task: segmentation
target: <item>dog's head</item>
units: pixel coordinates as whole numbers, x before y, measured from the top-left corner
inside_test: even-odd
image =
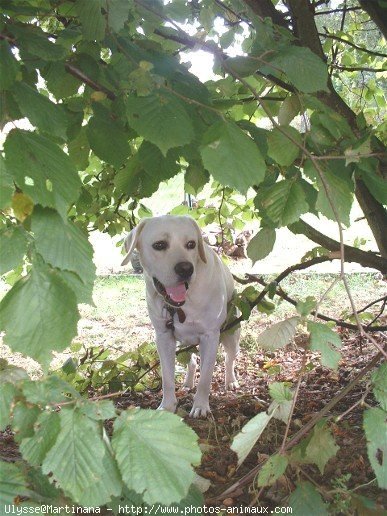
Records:
[[[173,216],[167,215],[142,220],[139,225],[130,232],[125,241],[126,256],[122,263],[123,266],[130,260],[130,256],[134,249],[138,250],[141,263],[146,274],[152,278],[156,290],[170,301],[177,306],[184,304],[188,285],[195,279],[197,266],[200,260],[206,263],[206,258],[202,234],[197,224],[192,218],[184,216]]]

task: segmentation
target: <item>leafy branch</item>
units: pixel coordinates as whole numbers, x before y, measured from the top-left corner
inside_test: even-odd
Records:
[[[272,284],[277,284],[279,281],[267,282],[261,277],[255,275],[247,274],[246,273],[245,278],[240,278],[234,275],[234,279],[237,283],[245,285],[253,283],[257,283],[269,290]],[[318,318],[327,322],[334,322],[336,326],[354,330],[358,329],[357,325],[352,324],[342,320],[333,318],[321,313],[316,310],[311,310],[310,314]],[[287,294],[281,287],[276,285],[275,292],[278,296],[286,301],[296,307],[299,302]],[[380,326],[373,326],[369,324],[363,326],[367,331],[376,332],[387,331],[387,326],[384,325]],[[357,312],[358,314],[364,311],[370,307],[382,301],[383,303],[387,301],[387,296],[385,297],[379,298],[370,303]],[[308,267],[312,266],[318,263],[324,263],[320,256],[320,261],[308,265]],[[291,273],[297,270],[304,270],[295,268],[296,266],[293,266]],[[327,262],[335,258],[325,257]],[[298,265],[302,265],[308,262],[303,262]],[[382,306],[380,311],[384,310]]]
[[[335,40],[343,43],[362,52],[363,52],[380,57],[387,57],[387,54],[373,50],[368,49],[364,47],[357,45],[354,43],[350,41],[330,33],[326,32],[324,33],[319,33],[319,37],[320,36]]]
[[[288,451],[296,445],[304,436],[308,434],[311,429],[323,418],[327,416],[338,403],[352,390],[353,390],[366,375],[375,368],[384,355],[379,351],[374,357],[355,377],[352,381],[335,396],[315,415],[298,431],[287,441],[283,451]],[[218,502],[239,492],[245,485],[249,484],[253,481],[260,469],[264,466],[265,462],[262,462],[249,471],[249,472],[215,498],[211,499],[212,504]],[[332,419],[335,416],[331,415]]]

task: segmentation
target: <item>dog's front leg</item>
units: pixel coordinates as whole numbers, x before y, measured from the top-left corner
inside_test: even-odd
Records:
[[[209,400],[209,396],[213,372],[216,360],[217,350],[219,343],[220,331],[215,331],[201,336],[199,345],[200,355],[200,378],[192,409],[190,413],[190,417],[197,417],[206,416],[210,413]]]
[[[162,379],[163,397],[159,409],[175,412],[177,404],[177,401],[175,393],[175,365],[176,345],[176,341],[173,336],[171,331],[165,332],[156,332],[156,343],[161,365]]]

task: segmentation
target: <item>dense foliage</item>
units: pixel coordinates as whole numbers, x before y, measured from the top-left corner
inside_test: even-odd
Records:
[[[262,227],[250,243],[248,253],[254,262],[267,256],[274,246],[277,228],[287,226],[295,233],[303,233],[324,248],[315,252],[331,260],[330,252],[341,251],[341,257],[387,273],[385,111],[382,87],[384,44],[379,31],[386,33],[385,1],[362,2],[349,1],[330,9],[330,2],[293,0],[284,3],[268,0],[173,0],[167,3],[151,0],[0,0],[0,124],[13,123],[5,139],[1,162],[0,272],[12,286],[0,304],[0,324],[7,346],[37,360],[47,374],[53,351],[66,349],[77,332],[78,303],[91,303],[95,271],[87,231],[98,229],[115,236],[134,226],[139,217],[150,214],[140,201],[158,190],[159,183],[184,172],[186,193],[196,194],[210,181],[217,209],[202,204],[189,212],[203,225],[215,221],[225,222],[225,230],[255,218]],[[2,503],[74,502],[88,507],[110,504],[113,509],[120,496],[138,505],[153,503],[191,505],[203,503],[192,467],[201,460],[194,432],[173,414],[130,409],[119,414],[110,400],[86,400],[64,379],[49,374],[34,382],[21,369],[1,363],[0,427],[11,424],[25,462],[0,463],[0,499]],[[338,368],[340,339],[328,326],[312,319],[309,314],[316,309],[316,300],[307,299],[297,305],[298,315],[271,328],[259,338],[260,344],[275,348],[287,344],[300,324],[310,333],[310,349],[321,351],[323,366]],[[321,471],[337,448],[326,423],[322,420],[291,454],[285,448],[268,460],[258,476],[258,486],[272,485],[291,463],[315,462]],[[343,226],[350,224],[350,209],[356,196],[378,244],[378,254],[351,247],[326,237],[302,220],[303,213],[322,214]],[[387,488],[385,435],[386,405],[386,364],[373,375],[374,394],[380,405],[365,411],[364,424],[370,460],[380,487]],[[283,385],[274,385],[272,410],[256,415],[232,444],[241,463],[272,417],[290,418],[293,394]],[[327,509],[313,485],[302,481],[290,497],[294,508],[318,507],[320,515]],[[189,71],[189,53],[200,49],[213,58],[214,77],[204,83]],[[270,285],[261,296],[250,286],[236,301],[245,319],[266,294],[273,296],[277,286]],[[115,418],[112,437],[108,437],[103,422]],[[236,192],[248,195],[245,205],[236,200]],[[32,129],[13,122],[27,117]],[[186,213],[190,208],[179,206],[174,212]],[[316,453],[323,445],[325,454]]]

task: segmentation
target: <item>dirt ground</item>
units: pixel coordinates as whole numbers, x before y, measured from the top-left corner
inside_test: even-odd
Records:
[[[331,506],[329,514],[355,514],[350,506],[350,496],[364,496],[377,503],[380,510],[361,514],[382,514],[382,508],[387,509],[387,494],[377,488],[373,471],[368,460],[361,417],[366,406],[360,404],[336,423],[335,417],[343,414],[358,401],[365,392],[368,376],[337,404],[328,416],[332,432],[340,448],[336,456],[328,462],[323,475],[312,464],[290,469],[270,488],[258,489],[254,479],[230,494],[222,494],[251,470],[279,449],[285,430],[285,424],[276,420],[271,422],[242,466],[238,470],[236,456],[230,447],[233,438],[246,423],[258,413],[267,409],[270,401],[268,386],[273,381],[289,382],[289,386],[295,386],[301,362],[302,349],[294,344],[276,352],[264,352],[256,347],[256,336],[275,321],[294,314],[294,308],[282,302],[272,316],[256,312],[243,327],[242,347],[237,366],[240,388],[237,392],[225,393],[223,389],[223,360],[218,361],[212,384],[211,398],[212,418],[196,421],[188,417],[194,392],[177,391],[179,401],[178,414],[197,432],[203,453],[202,463],[197,470],[198,474],[212,483],[205,495],[207,505],[234,507],[260,504],[264,507],[286,506],[289,496],[298,480],[307,480],[313,483]],[[97,279],[95,290],[95,307],[83,305],[81,309],[82,318],[79,324],[79,336],[74,340],[88,346],[104,346],[119,354],[135,347],[143,342],[153,340],[153,332],[146,309],[144,283],[141,276],[116,275]],[[371,345],[360,341],[356,333],[340,330],[343,342],[342,357],[337,374],[321,366],[315,353],[308,357],[310,369],[303,377],[293,419],[290,428],[289,439],[299,430],[365,367],[377,352]],[[320,296],[333,279],[330,275],[302,274],[288,279],[283,286],[293,296],[303,300],[308,295]],[[358,308],[386,293],[385,283],[375,274],[355,275],[348,276]],[[146,390],[116,398],[118,409],[136,406],[155,409],[161,401],[161,391]],[[339,316],[343,310],[348,310],[348,302],[340,285],[336,285],[322,305],[320,310],[332,316]],[[0,434],[0,458],[9,461],[17,460],[19,454],[10,431]],[[3,346],[0,355],[17,365],[26,367],[33,377],[39,376],[39,368],[35,362],[18,354],[13,354]],[[53,369],[59,368],[70,353],[57,354],[52,365]],[[375,334],[381,346],[387,344],[387,336]],[[370,393],[364,400],[369,407],[376,403]],[[243,267],[240,262],[235,267]]]
[[[364,496],[378,504],[377,512],[359,512],[358,514],[381,514],[387,507],[387,494],[377,488],[373,471],[368,460],[362,424],[363,405],[359,405],[336,423],[335,418],[345,413],[365,392],[368,376],[338,403],[328,415],[329,424],[336,442],[340,447],[337,455],[328,461],[323,476],[313,464],[289,469],[272,487],[259,490],[252,479],[248,484],[226,496],[222,494],[262,461],[279,449],[285,430],[285,424],[276,420],[271,422],[241,467],[237,470],[237,457],[230,448],[232,440],[244,424],[259,412],[266,410],[269,404],[268,385],[274,381],[289,382],[290,387],[295,385],[301,362],[302,350],[295,345],[272,353],[242,349],[238,361],[237,369],[240,386],[238,392],[224,393],[224,370],[222,360],[217,364],[212,384],[211,399],[212,417],[207,419],[194,419],[187,417],[192,404],[193,392],[178,390],[178,413],[198,435],[203,454],[201,465],[197,469],[198,474],[211,482],[211,488],[205,493],[206,504],[218,507],[262,506],[272,508],[285,505],[298,480],[307,480],[313,483],[330,504],[329,514],[355,514],[349,503],[350,494]],[[340,333],[343,340],[342,359],[337,373],[321,367],[315,354],[310,354],[308,361],[310,371],[303,376],[296,406],[289,433],[290,438],[320,410],[365,367],[376,353],[373,347],[363,342],[361,352],[359,338],[346,330]],[[156,409],[161,400],[161,393],[147,390],[140,393],[130,393],[115,400],[118,409],[125,409],[132,406]],[[0,435],[0,459],[8,461],[16,460],[20,455],[9,431]],[[364,400],[369,407],[376,403],[370,393]],[[380,335],[376,337],[381,345],[387,344],[387,338]]]
[[[367,457],[366,444],[362,427],[362,414],[364,406],[356,407],[338,423],[333,420],[349,409],[363,394],[367,379],[355,387],[327,416],[335,439],[340,448],[336,456],[327,463],[324,474],[320,474],[316,466],[308,465],[298,468],[288,468],[286,473],[275,485],[260,492],[253,480],[231,495],[223,496],[224,492],[259,463],[278,450],[281,444],[285,429],[285,424],[277,420],[271,422],[241,467],[237,470],[237,457],[230,448],[233,437],[249,419],[269,406],[268,384],[274,381],[280,381],[295,385],[302,355],[300,348],[292,347],[268,355],[258,351],[254,354],[241,352],[238,361],[238,376],[240,388],[236,393],[224,392],[223,364],[219,363],[216,367],[210,400],[213,416],[209,419],[194,419],[187,417],[192,405],[193,394],[180,389],[177,393],[179,402],[178,412],[199,436],[199,441],[204,454],[197,473],[211,482],[211,486],[205,497],[207,504],[218,506],[244,506],[261,504],[270,508],[287,504],[287,500],[297,480],[307,480],[313,483],[332,506],[329,514],[354,514],[349,506],[349,492],[368,497],[379,505],[381,512],[368,514],[381,514],[383,506],[387,510],[387,493],[377,488],[374,474]],[[341,335],[344,341],[343,358],[337,373],[321,367],[315,354],[310,356],[310,365],[314,368],[303,377],[293,419],[290,428],[290,438],[319,411],[366,366],[375,353],[374,347],[364,344],[360,352],[358,337],[345,330]],[[122,409],[132,405],[144,408],[158,408],[162,394],[146,391],[117,399],[117,406]],[[275,365],[279,366],[277,374],[268,374],[267,369]],[[367,405],[373,406],[375,402],[371,394],[364,399]],[[379,344],[387,343],[387,338],[378,336]]]

